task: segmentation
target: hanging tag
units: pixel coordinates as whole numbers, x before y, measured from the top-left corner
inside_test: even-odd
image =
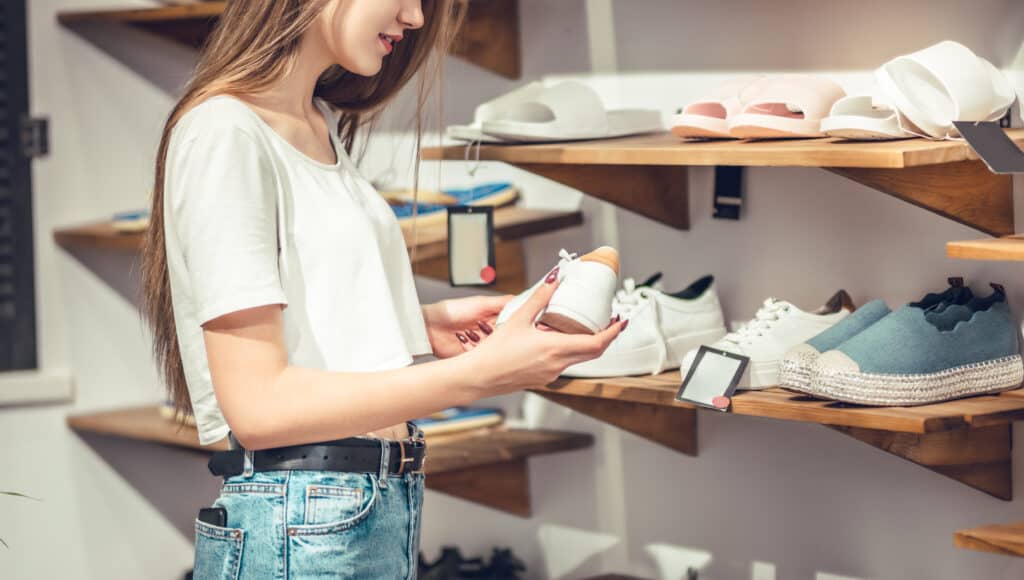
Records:
[[[497,276],[495,261],[493,226],[493,208],[484,206],[455,206],[448,208],[448,231],[449,277],[451,286],[489,286],[494,284]]]
[[[1024,153],[1006,134],[1003,128],[996,122],[967,122],[955,121],[954,124],[961,135],[990,169],[994,173],[1001,174],[1024,173]]]
[[[749,362],[748,357],[706,346],[701,346],[691,367],[686,375],[676,396],[677,400],[694,404],[725,412],[731,404],[731,398]]]

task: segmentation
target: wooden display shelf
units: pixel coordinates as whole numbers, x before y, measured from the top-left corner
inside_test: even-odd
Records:
[[[1013,524],[997,525],[992,525],[959,531],[954,534],[954,545],[961,548],[1013,556],[1024,557],[1024,522],[1018,522]]]
[[[453,55],[510,79],[518,79],[521,75],[521,59],[518,0],[463,0],[467,5],[463,25],[450,51]],[[202,46],[228,3],[220,0],[147,8],[130,8],[83,11],[79,10],[58,12],[58,22],[72,29],[89,24],[115,24],[132,26],[194,48]]]
[[[1002,499],[1011,499],[1011,422],[1024,419],[1024,397],[1020,390],[996,395],[983,396],[918,407],[865,407],[815,399],[777,388],[758,391],[739,392],[734,398],[729,412],[733,414],[821,424]],[[677,371],[654,376],[601,379],[562,379],[535,391],[548,399],[686,454],[697,455],[696,419],[699,407],[674,400],[682,378]]]
[[[494,231],[496,239],[497,289],[504,292],[517,293],[528,286],[521,243],[524,238],[580,225],[584,221],[580,211],[563,211],[539,210],[510,206],[496,209],[494,213]],[[79,226],[57,229],[54,233],[54,239],[62,247],[69,250],[92,248],[106,250],[137,251],[141,250],[144,238],[144,233],[125,233],[117,231],[110,222],[99,222]],[[416,237],[416,261],[414,268],[417,274],[448,282],[447,263],[447,221],[434,219],[420,225]],[[411,223],[403,223],[403,232],[409,245],[414,244]]]
[[[1016,235],[999,238],[981,240],[948,242],[947,247],[947,255],[952,258],[975,260],[1002,261],[1024,261],[1024,235]]]
[[[588,448],[594,444],[590,434],[557,431],[489,428],[460,433],[428,437],[428,458],[425,463],[428,488],[523,517],[529,517],[531,511],[527,461],[529,457]],[[161,416],[158,405],[69,416],[66,422],[74,431],[99,434],[208,452],[227,449],[226,440],[205,448],[199,445],[197,431],[191,427],[182,427]]]
[[[479,152],[480,160],[505,162],[580,190],[676,228],[685,229],[688,225],[685,167],[694,166],[820,167],[992,235],[1014,234],[1011,177],[991,173],[964,142],[915,139],[885,142],[848,142],[831,139],[684,142],[668,132],[609,140],[527,145],[483,145]],[[465,160],[465,146],[459,145],[423,149],[424,160]],[[1014,142],[1024,142],[1024,129],[1007,131]]]

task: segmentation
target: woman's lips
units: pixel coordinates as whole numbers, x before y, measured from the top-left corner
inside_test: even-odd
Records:
[[[394,50],[394,45],[401,40],[401,36],[395,36],[384,34],[379,34],[378,37],[380,43],[384,46],[386,54],[390,54]]]

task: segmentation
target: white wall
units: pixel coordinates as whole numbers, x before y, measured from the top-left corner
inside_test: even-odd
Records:
[[[63,425],[67,413],[159,400],[160,393],[133,297],[137,278],[131,257],[92,252],[69,255],[51,243],[51,230],[145,204],[160,124],[194,63],[191,52],[131,30],[104,27],[80,36],[56,25],[56,10],[110,4],[104,0],[31,0],[30,13],[32,110],[52,119],[54,152],[34,166],[41,360],[45,368],[71,368],[78,395],[71,405],[0,408],[0,489],[17,489],[44,499],[41,503],[0,498],[0,535],[12,548],[0,551],[0,576],[7,578],[177,578],[191,563],[191,521],[197,507],[215,497],[217,486],[199,454],[98,437],[80,438]],[[1020,560],[953,549],[952,531],[979,524],[1024,519],[1022,501],[1001,502],[819,426],[710,414],[700,415],[700,457],[686,457],[529,396],[502,399],[529,424],[593,432],[599,441],[593,450],[535,459],[530,463],[535,516],[527,521],[428,491],[422,545],[431,558],[444,543],[481,555],[495,545],[509,545],[529,563],[532,577],[575,578],[605,570],[676,579],[688,565],[702,565],[701,579],[1010,579],[1024,576]],[[690,171],[692,230],[681,233],[508,168],[487,164],[478,179],[514,176],[524,185],[528,204],[567,207],[581,202],[589,225],[528,241],[529,267],[536,276],[550,266],[558,247],[583,248],[615,238],[622,252],[625,276],[664,270],[668,286],[680,286],[705,273],[715,273],[729,319],[742,320],[769,294],[812,308],[841,286],[861,302],[880,296],[894,305],[942,286],[946,275],[964,274],[979,292],[988,280],[1004,281],[1017,305],[1024,303],[1022,270],[1012,265],[952,261],[944,257],[944,241],[979,237],[966,228],[825,172],[811,169],[750,169],[744,220],[730,223],[710,219],[710,168]],[[743,70],[831,70],[850,89],[867,85],[867,71],[886,58],[946,38],[960,40],[1003,67],[1020,68],[1024,7],[1012,0],[866,1],[855,3],[664,0],[523,0],[524,79],[585,73],[592,67],[586,26],[602,27],[601,7],[607,8],[616,50],[596,53],[593,63],[603,70],[616,65],[624,77],[590,79],[610,104],[653,106],[667,113],[720,79]],[[448,121],[465,121],[476,103],[517,85],[451,58],[446,70],[444,112]],[[372,177],[393,163],[400,174],[408,171],[400,134],[373,143],[365,171]],[[423,182],[465,183],[470,180],[461,164],[425,165]],[[451,294],[442,284],[422,282],[423,300]],[[1021,481],[1022,440],[1017,435],[1017,480]]]

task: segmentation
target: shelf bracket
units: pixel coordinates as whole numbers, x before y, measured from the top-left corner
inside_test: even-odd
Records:
[[[598,420],[612,425],[689,456],[697,456],[698,452],[696,427],[697,421],[697,410],[687,407],[680,407],[562,394],[549,391],[533,391],[537,394],[551,401]]]
[[[826,168],[832,172],[952,220],[994,236],[1006,236],[1014,233],[1013,187],[1011,175],[995,175],[980,161],[959,161],[955,162],[894,169],[860,168]]]
[[[561,164],[551,163],[510,163],[516,167],[581,191],[585,193],[679,230],[689,230],[688,172],[686,167],[678,166]]]
[[[427,488],[478,504],[526,518],[531,517],[531,503],[529,489],[528,465],[526,457],[512,460],[430,475],[425,479]]]
[[[831,428],[873,446],[1000,499],[1012,500],[1012,423],[1006,423],[980,428],[966,428],[922,434],[904,433],[859,428],[835,426]]]

